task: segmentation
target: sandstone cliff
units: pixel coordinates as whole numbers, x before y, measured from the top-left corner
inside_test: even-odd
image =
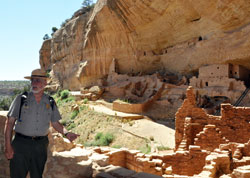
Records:
[[[73,17],[64,27],[60,29],[54,34],[52,39],[44,42],[40,52],[40,63],[43,68],[48,69],[52,69],[52,79],[59,82],[61,87],[73,90],[77,90],[84,86],[88,86],[96,84],[97,79],[105,77],[108,73],[109,67],[113,58],[117,59],[118,69],[118,73],[136,74],[141,73],[149,74],[158,71],[164,71],[189,76],[200,67],[206,64],[225,63],[239,64],[250,69],[250,53],[249,49],[250,45],[249,35],[250,29],[250,2],[247,0],[216,0],[212,1],[202,0],[142,0],[99,0],[96,5],[93,11],[89,12]]]

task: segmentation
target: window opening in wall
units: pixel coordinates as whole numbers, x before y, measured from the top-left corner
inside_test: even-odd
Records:
[[[213,75],[213,73],[210,74]]]
[[[199,35],[198,41],[202,41],[202,37],[200,36]]]
[[[237,72],[234,73],[237,74]]]
[[[144,52],[144,56],[146,56],[146,52]]]
[[[216,68],[219,69],[219,67]]]
[[[208,82],[205,82],[206,86],[208,86]]]

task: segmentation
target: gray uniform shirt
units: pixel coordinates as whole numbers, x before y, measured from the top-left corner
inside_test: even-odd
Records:
[[[55,122],[60,120],[61,118],[60,114],[56,105],[54,103],[53,109],[54,110],[52,110],[49,99],[49,96],[45,94],[43,95],[41,101],[38,103],[36,102],[35,97],[32,92],[29,92],[27,98],[24,103],[22,107],[20,119],[19,118],[19,110],[21,102],[21,95],[18,95],[12,103],[11,105],[7,116],[10,117],[14,117],[16,120],[14,129],[15,131],[24,135],[31,136],[44,136],[48,134],[49,130],[50,122]]]

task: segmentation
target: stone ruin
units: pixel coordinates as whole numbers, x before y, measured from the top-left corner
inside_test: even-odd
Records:
[[[220,105],[223,103],[228,103],[235,104],[245,91],[246,95],[239,105],[250,106],[250,91],[248,94],[250,71],[242,66],[228,63],[229,64],[213,64],[200,67],[198,77],[194,76],[189,79],[187,77],[183,76],[170,75],[165,72],[159,72],[152,75],[144,75],[140,73],[134,76],[120,73],[114,58],[109,67],[109,72],[106,77],[98,81],[99,85],[88,88],[81,89],[80,99],[86,98],[92,100],[103,99],[110,104],[107,106],[116,111],[146,115],[155,120],[167,122],[172,119],[185,98],[185,92],[189,85],[194,87],[196,91],[197,106],[204,109],[209,114],[219,115],[220,111]]]
[[[229,64],[217,64],[207,65],[199,68],[199,74],[198,78],[194,76],[190,80],[190,86],[192,86],[196,89],[199,96],[199,100],[203,100],[200,98],[203,96],[208,96],[215,99],[219,100],[219,98],[223,99],[228,103],[234,104],[242,94],[249,86],[250,76],[250,70],[247,69],[240,65],[236,65],[228,63]],[[244,106],[250,106],[249,98],[250,100],[250,95],[248,94],[241,104]],[[221,104],[220,102],[216,104],[216,101],[211,103],[218,106]],[[214,114],[214,111],[209,113]],[[210,106],[211,109],[214,106]]]
[[[246,178],[250,176],[250,124],[250,108],[242,107],[234,107],[229,104],[223,104],[221,110],[221,116],[208,115],[205,110],[196,106],[196,97],[192,88],[190,87],[187,91],[187,98],[186,98],[176,114],[176,134],[175,136],[176,144],[174,153],[162,155],[157,154],[147,155],[141,153],[121,150],[107,152],[99,150],[100,153],[109,155],[110,161],[111,164],[131,169],[140,172],[145,172],[169,178],[181,177],[206,178],[206,177],[215,178],[225,176],[233,178]]]
[[[75,95],[78,99],[83,100],[85,97],[89,100],[96,101],[96,99],[102,99],[106,101],[106,106],[116,111],[128,113],[141,114],[149,116],[151,118],[155,118],[164,120],[168,120],[165,118],[174,118],[174,114],[181,105],[185,97],[185,92],[188,86],[187,84],[187,80],[184,76],[180,77],[174,75],[170,75],[157,73],[150,75],[143,75],[141,72],[136,75],[119,74],[119,72],[115,58],[110,65],[108,75],[104,78],[98,81],[98,86],[86,87],[81,89],[80,94]],[[95,88],[95,91],[92,90]]]
[[[196,97],[192,88],[190,87],[187,91],[187,97],[181,107],[176,114],[176,131],[175,138],[176,144],[175,148],[176,152],[184,152],[189,151],[195,148],[200,151],[200,155],[205,154],[205,159],[200,159],[200,164],[195,166],[196,168],[200,167],[201,172],[199,174],[200,177],[218,177],[224,174],[229,174],[229,177],[241,178],[250,176],[249,168],[250,162],[250,107],[234,107],[229,104],[222,104],[221,109],[221,116],[216,116],[207,114],[204,109],[197,107],[196,102]],[[246,166],[249,171],[244,171],[240,174],[238,174],[239,170],[244,169],[240,166]]]
[[[196,103],[196,98],[193,87],[189,87],[187,91],[186,98],[176,114],[176,129],[175,140],[176,144],[174,153],[162,154],[155,153],[148,155],[135,150],[104,148],[100,147],[89,149],[84,148],[80,145],[75,145],[62,138],[60,134],[52,133],[50,136],[50,152],[45,174],[46,177],[53,178],[60,176],[60,178],[75,177],[97,177],[101,178],[110,177],[157,177],[159,176],[169,178],[244,178],[250,177],[250,107],[234,107],[229,104],[222,104],[221,109],[221,116],[208,115],[203,108],[199,108]],[[1,117],[1,138],[0,171],[3,178],[8,178],[8,162],[4,157],[3,142],[4,144],[3,131],[5,117]]]

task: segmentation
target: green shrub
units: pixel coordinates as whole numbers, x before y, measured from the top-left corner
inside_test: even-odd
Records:
[[[63,100],[67,98],[68,98],[69,94],[69,90],[64,90],[60,92],[60,98]]]
[[[56,96],[58,99],[61,95],[62,90],[60,88],[58,91],[57,89]]]
[[[49,79],[50,75],[51,70],[46,70],[46,75]]]
[[[88,146],[109,146],[112,142],[114,139],[114,138],[113,134],[109,133],[104,134],[100,132],[101,133],[97,133],[96,137],[95,135],[95,139],[94,141],[89,143],[90,142],[87,142],[83,145]]]
[[[170,150],[171,150],[171,148],[161,145],[162,146],[158,146],[157,148],[159,151]]]
[[[81,106],[80,107],[80,111],[82,111],[88,109],[88,107],[84,105],[83,105]]]
[[[9,110],[9,106],[10,107],[12,101],[11,97],[6,97],[0,100],[0,110],[4,110],[5,111]]]
[[[64,126],[68,125],[67,124],[67,121],[65,120],[60,120],[60,123]]]
[[[67,19],[61,23],[61,28],[65,26],[67,22],[68,23],[70,20],[71,19]]]
[[[151,148],[147,143],[144,147],[140,147],[139,149],[142,153],[147,154],[151,152]]]
[[[67,128],[67,130],[71,130],[76,127],[76,125],[73,121]]]
[[[108,146],[111,142],[112,144],[112,142],[114,138],[114,136],[112,134],[108,133],[106,134],[101,137],[99,137],[101,138],[95,141],[99,142],[99,146]]]
[[[122,146],[118,145],[113,145],[112,148],[120,149]]]
[[[92,143],[88,142],[85,142],[84,145],[85,147],[89,147],[93,146]]]
[[[57,98],[56,103],[59,107],[60,106],[62,105],[62,100],[58,99]]]
[[[79,113],[79,110],[74,110],[71,115],[70,119],[72,120],[76,118]]]
[[[74,96],[70,96],[63,101],[68,102],[75,101],[75,97]]]
[[[88,99],[86,98],[84,98],[83,103],[86,104],[88,103]]]
[[[5,110],[5,111],[9,110],[9,108],[12,102],[16,97],[16,96],[25,92],[30,91],[30,83],[28,82],[23,82],[24,84],[23,83],[23,88],[20,87],[21,88],[16,88],[14,89],[12,94],[11,96],[1,97],[0,100],[0,110]],[[18,87],[18,82],[12,81],[6,81],[5,87],[9,88],[8,87],[8,85],[12,86],[13,87]]]
[[[100,132],[96,134],[95,139],[96,141],[101,139],[102,136],[103,138],[103,134],[104,133]]]

